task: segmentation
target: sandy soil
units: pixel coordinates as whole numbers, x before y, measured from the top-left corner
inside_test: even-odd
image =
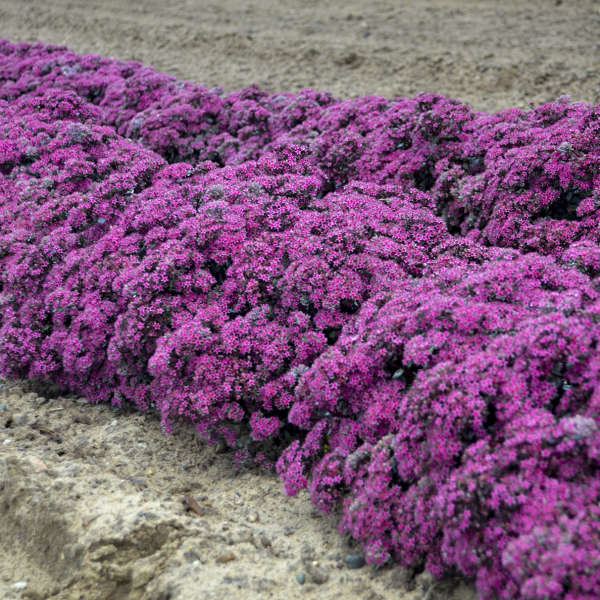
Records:
[[[343,561],[348,554],[361,551],[337,533],[335,516],[326,517],[314,511],[306,495],[285,498],[276,476],[234,469],[230,454],[206,448],[189,429],[164,437],[155,416],[91,406],[82,398],[55,396],[50,388],[0,381],[0,598],[104,599],[271,598],[357,598],[363,600],[475,599],[473,589],[465,581],[447,581],[433,585],[426,573],[415,577],[399,568],[349,570]],[[490,111],[548,101],[566,93],[576,100],[599,103],[600,5],[593,1],[470,2],[457,0],[395,2],[351,0],[329,2],[258,0],[251,1],[149,0],[0,0],[0,36],[16,41],[41,41],[69,45],[73,50],[142,61],[181,78],[234,90],[255,82],[273,91],[293,91],[308,87],[331,90],[340,97],[378,94],[390,97],[427,91],[443,93]]]
[[[306,494],[293,498],[286,497],[276,476],[236,469],[228,452],[219,453],[205,446],[189,428],[172,436],[164,436],[154,415],[89,405],[84,398],[56,397],[50,390],[23,383],[0,382],[0,597],[7,600],[18,597],[92,600],[111,599],[224,599],[301,598],[422,599],[432,582],[425,574],[413,579],[400,568],[348,570],[345,556],[361,551],[337,533],[335,516],[326,517],[314,510]],[[433,589],[430,598],[475,599],[474,592],[462,581],[447,581]],[[306,582],[301,586],[296,577],[302,572]]]
[[[433,0],[301,0],[51,0],[0,0],[0,35],[15,40],[48,42],[67,45],[76,51],[126,59],[136,59],[184,79],[235,90],[255,82],[272,91],[295,91],[308,87],[330,90],[341,97],[377,94],[388,97],[411,96],[423,90],[450,95],[486,111],[549,101],[567,93],[576,101],[600,102],[598,62],[600,55],[600,4],[596,0]]]

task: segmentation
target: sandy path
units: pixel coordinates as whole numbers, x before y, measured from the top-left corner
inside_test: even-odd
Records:
[[[196,598],[358,598],[362,600],[474,598],[473,590],[461,582],[447,582],[431,591],[425,575],[411,581],[400,568],[348,570],[343,559],[357,550],[337,533],[334,520],[314,512],[306,496],[286,498],[276,477],[254,472],[236,472],[229,456],[204,447],[189,430],[164,437],[155,417],[88,406],[82,398],[50,398],[47,390],[0,382],[0,598],[74,599],[133,598],[158,600]],[[596,69],[600,52],[600,5],[593,1],[504,3],[443,0],[428,3],[350,0],[330,2],[297,2],[222,0],[212,3],[195,0],[100,0],[0,0],[0,36],[16,41],[41,41],[68,45],[76,51],[139,60],[181,78],[234,90],[255,82],[273,91],[293,91],[308,87],[331,90],[340,97],[378,94],[390,97],[426,91],[444,93],[489,111],[547,101],[568,93],[576,100],[600,103],[600,76]],[[201,515],[186,508],[185,496],[195,498]]]

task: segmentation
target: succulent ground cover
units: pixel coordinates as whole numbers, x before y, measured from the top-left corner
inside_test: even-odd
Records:
[[[600,591],[600,284],[599,206],[600,198],[600,108],[561,100],[528,111],[512,110],[489,116],[445,97],[335,99],[326,93],[271,94],[254,87],[229,95],[161,75],[140,64],[78,55],[64,48],[1,42],[0,56],[0,373],[7,378],[43,378],[99,402],[158,409],[166,431],[181,421],[192,422],[204,437],[236,447],[238,461],[277,469],[290,495],[308,486],[316,506],[326,511],[342,506],[341,530],[363,542],[368,562],[382,565],[393,561],[440,576],[457,571],[475,579],[482,598],[591,599]]]

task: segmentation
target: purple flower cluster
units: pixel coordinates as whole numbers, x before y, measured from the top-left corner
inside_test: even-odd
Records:
[[[515,110],[489,115],[437,95],[388,100],[372,97],[343,101],[313,90],[276,96],[254,87],[229,95],[161,75],[140,64],[78,55],[62,47],[0,42],[0,373],[5,377],[46,379],[91,399],[159,410],[166,431],[180,420],[193,423],[202,436],[236,447],[238,459],[277,469],[291,495],[308,486],[316,506],[326,511],[342,506],[341,529],[363,543],[369,562],[381,565],[393,560],[439,576],[455,570],[475,579],[482,598],[592,600],[600,591],[600,144],[600,108],[561,100],[527,112]]]

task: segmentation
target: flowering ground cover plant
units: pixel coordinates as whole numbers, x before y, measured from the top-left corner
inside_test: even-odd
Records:
[[[341,529],[363,543],[368,561],[379,566],[393,561],[440,576],[457,571],[475,579],[481,598],[592,599],[600,592],[600,288],[599,284],[600,108],[561,100],[532,110],[486,115],[445,97],[335,99],[326,93],[270,94],[254,87],[229,95],[161,75],[140,64],[78,55],[62,47],[0,43],[0,373],[7,378],[44,378],[96,401],[158,409],[165,431],[186,420],[210,441],[223,440],[236,450],[237,461],[276,468],[291,495],[308,486],[314,503],[325,512],[342,506]]]

